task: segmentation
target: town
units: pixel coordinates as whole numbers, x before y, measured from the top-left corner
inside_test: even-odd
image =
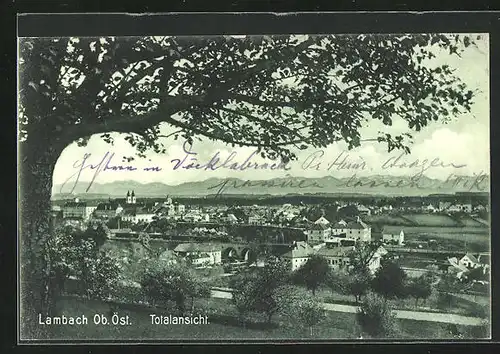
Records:
[[[234,283],[230,280],[250,269],[264,267],[271,258],[284,262],[291,273],[299,273],[311,259],[321,257],[334,273],[350,269],[353,255],[357,250],[370,249],[366,264],[372,277],[376,275],[386,261],[396,262],[410,279],[429,277],[438,291],[436,303],[443,302],[443,296],[452,293],[462,302],[464,298],[485,299],[489,296],[489,209],[487,196],[476,193],[457,193],[453,195],[432,195],[425,197],[392,198],[364,197],[323,197],[320,202],[309,196],[295,196],[288,198],[239,198],[226,200],[203,198],[141,198],[131,189],[123,197],[104,200],[74,199],[53,200],[52,227],[69,226],[83,231],[91,225],[100,224],[105,231],[106,241],[103,247],[111,250],[117,260],[124,261],[130,267],[132,257],[138,263],[149,259],[152,251],[159,259],[188,260],[189,267],[210,277],[212,293],[217,297],[230,298]],[[138,279],[129,279],[127,286],[140,287]],[[131,251],[125,244],[139,245]],[[432,308],[421,304],[419,311]],[[471,314],[457,308],[457,314]],[[449,307],[453,307],[453,301],[448,298]]]

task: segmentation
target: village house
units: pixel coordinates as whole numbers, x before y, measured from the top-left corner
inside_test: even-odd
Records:
[[[186,209],[186,206],[177,202],[173,202],[174,206],[175,213],[180,214],[181,214],[185,213]]]
[[[350,263],[350,253],[354,250],[354,246],[342,247],[338,247],[333,244],[326,243],[324,247],[320,248],[316,253],[318,255],[325,258],[330,268],[334,269],[338,269],[347,267]]]
[[[457,213],[462,212],[467,213],[471,213],[472,211],[472,205],[469,203],[459,204],[461,203],[453,204],[450,202],[440,202],[439,205],[439,210],[442,212]]]
[[[478,260],[475,256],[469,253],[465,254],[458,262],[460,265],[464,266],[469,269],[474,268],[481,266],[481,265]]]
[[[205,243],[184,243],[178,245],[174,250],[175,255],[189,259],[193,265],[201,266],[202,265],[215,265],[221,263],[221,259],[222,253],[221,248],[211,244]]]
[[[355,246],[351,246],[339,247],[334,243],[326,242],[324,246],[317,251],[316,254],[325,258],[332,269],[348,268],[350,265],[350,259],[352,252],[356,250]],[[380,267],[380,263],[383,256],[387,254],[387,250],[380,246],[372,255],[367,265],[369,270],[373,275]]]
[[[80,218],[83,220],[87,219],[86,212],[86,203],[81,201],[77,198],[76,197],[74,201],[69,201],[64,204],[62,208],[63,216],[64,219],[71,218]]]
[[[434,207],[434,205],[430,204],[429,204],[423,208],[423,211],[430,213],[434,213],[438,211],[438,208]]]
[[[337,236],[331,237],[329,239],[325,240],[325,244],[329,244],[332,247],[344,247],[355,246],[356,244],[356,240],[351,238],[347,238],[346,234],[342,234]]]
[[[309,245],[305,242],[302,241],[294,243],[294,244],[292,249],[284,254],[280,257],[290,266],[291,271],[294,271],[300,268],[304,264],[305,264],[311,255],[316,251]]]
[[[209,222],[210,219],[209,214],[203,213],[199,210],[190,210],[188,213],[184,214],[183,219],[184,221],[189,222]]]
[[[252,225],[261,225],[265,223],[265,220],[263,216],[259,215],[250,215],[248,218],[248,223]]]
[[[382,242],[389,244],[393,244],[402,245],[404,244],[404,231],[402,230],[398,233],[385,228],[382,232]]]
[[[317,224],[330,225],[330,221],[329,221],[323,216],[322,216],[319,218],[313,223]]]
[[[238,219],[234,214],[230,213],[231,214],[226,215],[224,219],[225,222],[232,224],[238,223]]]
[[[321,223],[317,224],[315,223],[310,226],[308,232],[308,242],[322,242],[329,238],[331,234],[331,231],[329,227]]]
[[[344,234],[349,238],[356,239],[354,240],[365,242],[371,242],[371,227],[365,224],[358,216],[356,221],[347,223],[343,220],[340,221],[333,226],[331,230],[331,235],[334,236]]]
[[[121,214],[121,220],[126,221],[136,224],[140,222],[143,222],[147,223],[152,222],[157,215],[152,211],[145,208],[139,207],[129,207],[124,210]]]
[[[357,207],[359,214],[359,215],[364,216],[370,216],[371,214],[371,210],[367,207],[363,205],[358,205]]]
[[[99,203],[94,211],[94,215],[99,218],[103,218],[107,219],[116,217],[117,216],[122,213],[123,209],[123,208],[118,202],[109,200],[108,202]]]

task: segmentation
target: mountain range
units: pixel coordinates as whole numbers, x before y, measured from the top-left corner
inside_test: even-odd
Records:
[[[303,194],[362,194],[392,196],[422,196],[432,194],[452,194],[458,192],[476,192],[489,193],[490,178],[487,174],[476,176],[463,176],[451,178],[445,181],[421,176],[419,178],[386,176],[379,175],[367,177],[361,177],[337,178],[330,176],[319,178],[307,178],[295,177],[275,178],[270,180],[252,181],[233,178],[224,179],[218,178],[210,178],[203,181],[183,183],[179,185],[170,185],[158,182],[144,184],[136,181],[120,181],[108,183],[93,183],[88,191],[89,182],[78,182],[72,192],[73,184],[69,183],[61,189],[61,185],[54,185],[52,190],[53,199],[59,199],[77,196],[83,196],[90,198],[125,197],[128,191],[134,191],[137,197],[161,197],[168,196],[200,197],[218,194],[243,195],[272,195]]]

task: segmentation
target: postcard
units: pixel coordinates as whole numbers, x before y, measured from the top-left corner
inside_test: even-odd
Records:
[[[387,340],[490,339],[490,274],[489,33],[422,33],[302,34],[164,36],[18,37],[19,265],[20,342],[131,341],[183,342]]]

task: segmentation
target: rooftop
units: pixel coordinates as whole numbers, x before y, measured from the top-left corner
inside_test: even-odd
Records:
[[[304,258],[309,256],[315,252],[315,250],[305,242],[297,242],[294,247],[294,248],[287,252],[282,255],[283,258]]]
[[[325,246],[318,250],[316,254],[321,256],[328,257],[344,257],[348,256],[351,251],[354,250],[354,246],[330,248],[326,246]]]
[[[174,252],[209,252],[220,251],[220,248],[215,246],[215,245],[204,243],[182,243],[184,244],[179,244],[174,250]]]

